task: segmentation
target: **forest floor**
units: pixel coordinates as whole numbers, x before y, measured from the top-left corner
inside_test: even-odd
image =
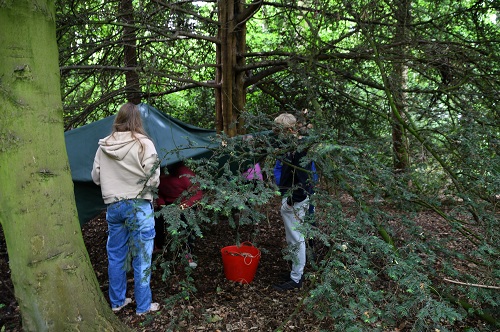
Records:
[[[252,226],[242,226],[237,230],[231,227],[224,221],[204,229],[204,237],[197,240],[193,252],[199,265],[191,272],[196,291],[187,298],[173,306],[168,306],[164,300],[178,293],[183,286],[182,282],[186,275],[184,263],[179,262],[173,275],[162,282],[162,270],[159,266],[152,274],[151,282],[153,300],[162,304],[161,310],[150,315],[140,316],[135,315],[135,302],[116,313],[124,323],[137,331],[321,331],[331,331],[333,323],[327,319],[320,320],[303,310],[300,305],[309,287],[309,281],[305,280],[304,287],[300,290],[281,292],[275,291],[271,285],[279,283],[283,274],[289,272],[288,264],[283,258],[281,250],[286,246],[283,225],[274,201],[266,209],[268,220]],[[253,281],[247,285],[225,279],[221,248],[235,244],[239,235],[240,241],[254,242],[261,252],[261,258]],[[8,264],[8,258],[3,233],[0,228],[0,332],[17,332],[22,331],[19,308],[15,299]],[[108,286],[107,281],[106,226],[105,215],[101,215],[84,225],[82,230],[85,243],[103,293],[107,299]],[[422,212],[419,217],[419,224],[425,229],[433,230],[434,234],[448,234],[450,230],[449,225],[441,218],[429,212]],[[485,323],[472,317],[449,328],[454,331],[466,331],[465,326],[474,327],[476,331],[489,330]],[[410,331],[411,324],[402,321],[399,327],[387,331],[395,332]],[[130,274],[128,282],[128,296],[133,297],[133,280]],[[467,250],[467,243],[458,241],[452,245]],[[306,272],[311,272],[310,265],[306,265]],[[157,253],[153,259],[160,259]]]

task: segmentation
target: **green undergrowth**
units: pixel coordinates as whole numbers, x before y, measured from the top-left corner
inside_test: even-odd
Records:
[[[272,178],[272,169],[277,155],[289,149],[308,149],[308,159],[315,161],[320,178],[310,202],[317,208],[314,216],[302,225],[301,229],[307,238],[314,239],[316,248],[321,248],[321,259],[306,276],[312,286],[300,306],[319,320],[330,319],[335,322],[332,329],[336,331],[385,331],[399,329],[411,331],[453,331],[457,329],[472,331],[493,331],[500,328],[497,315],[500,296],[497,283],[500,278],[497,211],[495,203],[481,198],[480,191],[458,190],[464,186],[450,186],[450,181],[444,172],[430,162],[426,168],[421,165],[402,174],[393,172],[386,158],[380,158],[379,145],[366,143],[362,145],[342,144],[311,135],[310,140],[292,142],[277,149],[268,136],[255,137],[250,144],[241,145],[241,139],[221,139],[220,147],[210,159],[188,161],[197,174],[196,181],[206,193],[195,211],[185,211],[187,223],[180,221],[180,210],[174,205],[164,211],[169,233],[175,238],[170,245],[173,252],[181,247],[189,232],[202,237],[202,225],[209,225],[226,219],[234,229],[243,224],[251,224],[263,219],[260,210],[253,207],[266,205],[279,194]],[[260,162],[264,175],[264,181],[248,182],[240,174],[254,162]],[[171,299],[172,304],[187,298],[194,290],[189,274],[184,281],[182,291]],[[166,279],[171,271],[171,262],[164,262],[160,265]],[[469,322],[477,320],[483,322],[480,326],[468,326]],[[461,282],[449,282],[444,279]]]

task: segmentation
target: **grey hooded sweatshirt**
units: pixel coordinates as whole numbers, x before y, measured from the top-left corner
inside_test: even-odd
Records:
[[[135,134],[135,139],[130,132],[115,132],[114,134],[99,140],[99,146],[96,153],[91,174],[94,183],[101,186],[102,196],[105,204],[109,204],[124,199],[134,199],[138,198],[153,201],[153,192],[152,188],[157,188],[159,183],[160,168],[158,167],[158,159],[157,152],[153,143],[148,137],[140,134]]]

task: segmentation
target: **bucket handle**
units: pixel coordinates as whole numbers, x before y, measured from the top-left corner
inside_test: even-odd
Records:
[[[257,255],[254,256],[248,253],[240,253],[241,256],[243,256],[243,261],[246,266],[247,264],[247,266],[252,264],[253,258],[257,257]],[[253,245],[252,243],[248,241],[245,241],[241,243],[240,246],[249,246],[253,247]],[[247,261],[248,257],[250,259],[248,263]]]
[[[257,256],[253,256],[247,253],[244,253],[243,255],[242,253],[243,259],[244,264],[248,266],[252,264],[253,258]],[[247,264],[247,258],[250,258],[250,260]]]
[[[225,250],[226,254],[233,256],[241,256],[243,257],[243,261],[245,265],[251,265],[253,260],[253,258],[257,257],[259,255],[256,255],[254,256],[249,253],[229,252],[231,251]],[[244,245],[253,247],[253,245],[252,243],[248,241],[245,241],[240,244],[240,247]],[[250,260],[247,264],[247,260],[249,258]]]

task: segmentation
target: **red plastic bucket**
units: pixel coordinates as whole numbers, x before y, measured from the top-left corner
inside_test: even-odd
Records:
[[[234,245],[222,248],[221,251],[224,268],[225,277],[229,280],[244,283],[250,283],[254,278],[261,255],[260,250],[255,247],[249,242],[244,242],[239,246]]]

